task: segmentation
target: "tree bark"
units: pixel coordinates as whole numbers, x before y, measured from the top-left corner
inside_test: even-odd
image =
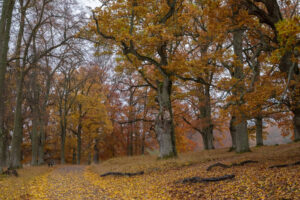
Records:
[[[143,131],[142,135],[141,148],[141,154],[144,155],[145,153],[145,134],[146,136],[145,131]]]
[[[80,129],[77,136],[77,164],[79,165],[81,161],[81,142],[82,144],[81,137],[81,127]]]
[[[5,117],[4,118],[5,112],[5,77],[7,66],[7,56],[9,48],[8,45],[10,38],[10,32],[12,17],[13,9],[15,4],[15,0],[4,0],[2,6],[2,10],[0,22],[0,76],[0,167],[1,169],[4,165],[5,161],[5,155],[6,153],[3,148],[5,146],[4,142],[6,142],[5,139],[5,129],[4,125]]]
[[[95,139],[94,150],[93,162],[96,164],[99,164],[99,158],[100,154],[98,146],[99,139]]]
[[[39,111],[40,111],[40,135],[39,152],[38,157],[39,155],[38,164],[41,165],[45,163],[44,158],[44,149],[46,137],[46,128],[48,125],[48,120],[47,105],[48,103],[51,86],[51,81],[55,71],[56,71],[57,67],[52,71],[53,72],[47,74],[46,87],[45,97],[41,108]],[[48,64],[48,60],[46,60],[47,66]]]
[[[208,127],[207,127],[203,130],[202,139],[203,137],[204,149],[206,150],[210,150],[215,149],[213,142],[214,138],[213,137],[213,127],[212,125]]]
[[[238,108],[243,104],[239,101],[237,102],[238,107],[237,109],[239,113],[240,112],[237,116],[236,114],[235,117],[239,116],[236,120],[237,124],[236,125],[236,152],[238,153],[250,151],[249,146],[248,136],[247,123],[247,119],[245,115],[242,110]],[[242,29],[238,29],[233,32],[233,43],[234,53],[237,57],[240,62],[240,65],[235,66],[235,69],[233,77],[239,80],[243,78],[243,31]],[[242,95],[245,89],[244,85],[240,86],[238,86],[235,89],[234,95],[240,95],[242,99]]]
[[[133,156],[133,142],[134,126],[134,121],[133,123],[135,112],[134,114],[133,108],[134,110],[133,105],[134,107],[133,103],[133,99],[135,90],[134,91],[131,87],[130,91],[129,104],[129,114],[128,112],[129,118],[128,116],[130,123],[129,132],[128,151],[128,156]]]
[[[61,153],[60,151],[61,155],[61,164],[65,164],[65,147],[66,131],[66,125],[67,123],[65,118],[65,116],[63,120],[62,118],[60,123],[61,125]]]
[[[38,165],[38,161],[39,145],[40,136],[38,135],[39,133],[39,125],[38,112],[36,106],[37,105],[33,105],[33,111],[32,128],[31,136],[32,148],[32,159],[31,164],[32,166],[36,166]]]
[[[210,92],[210,87],[209,85],[205,85],[200,87],[204,90],[201,90],[202,95],[201,93],[200,95],[204,98],[200,97],[200,118],[203,123],[202,134],[202,136],[204,144],[205,149],[208,150],[214,149],[213,139],[214,141],[213,134],[213,126],[211,116],[211,111]],[[210,74],[206,75],[209,76],[209,75]]]
[[[293,117],[294,133],[294,141],[300,141],[300,108],[296,109],[293,111],[294,117]]]
[[[16,108],[14,119],[14,128],[12,140],[11,157],[10,167],[13,168],[18,168],[22,167],[21,162],[21,148],[23,136],[22,130],[23,131],[22,111],[23,93],[24,73],[22,70],[20,73],[20,77],[18,81],[17,88]]]
[[[76,154],[76,149],[74,148],[72,148],[72,164],[76,164],[76,159],[77,161]]]
[[[262,118],[263,117],[260,116],[256,117],[256,122],[255,120],[256,126],[256,146],[261,146],[265,145],[263,143],[263,123]]]
[[[2,138],[2,142],[0,144],[0,153],[4,154],[1,157],[2,161],[0,167],[0,173],[3,166],[4,167],[5,167],[9,165],[9,141],[8,134],[9,134],[7,130],[5,128],[4,131]]]
[[[19,58],[16,61],[16,65],[19,69],[17,87],[16,108],[14,122],[14,131],[12,139],[11,157],[10,166],[10,167],[15,168],[21,167],[21,163],[22,155],[21,147],[23,134],[22,132],[23,128],[22,120],[22,113],[23,91],[23,87],[25,75],[25,59],[27,55],[28,51],[25,52],[23,56],[23,62],[21,67],[21,63]],[[20,1],[21,7],[21,15],[20,26],[17,40],[15,56],[18,57],[16,58],[21,57],[22,39],[23,41],[25,22],[26,12],[28,7],[23,5],[24,1]]]
[[[40,130],[39,136],[40,136],[38,151],[38,165],[43,165],[45,163],[44,158],[44,148],[46,137],[46,133],[45,128],[46,124],[43,118],[45,117],[43,116],[41,116],[41,118],[39,122],[39,132]],[[43,111],[41,112],[46,112],[44,111]]]
[[[78,107],[79,111],[79,118],[77,130],[77,135],[76,133],[77,139],[77,164],[79,165],[81,161],[81,146],[82,140],[81,142],[82,122],[82,106],[80,103]]]
[[[160,152],[159,157],[162,158],[167,158],[177,156],[177,154],[175,142],[175,136],[173,120],[173,116],[171,104],[171,96],[172,82],[169,77],[164,77],[164,78],[163,82],[158,83],[158,88],[157,88],[159,107],[159,113],[156,119],[155,126],[155,130],[157,134],[158,138]]]
[[[230,121],[230,132],[232,144],[230,151],[234,151],[233,150],[235,151],[236,147],[236,124],[235,126],[236,120],[236,118],[233,114]]]
[[[294,139],[295,142],[300,141],[300,75],[299,68],[297,64],[295,64],[295,68],[298,68],[298,73],[294,72],[294,76],[293,79],[296,83],[296,84],[291,86],[290,89],[292,93],[292,97],[291,108],[290,108],[294,116],[293,117],[294,135],[293,139]]]
[[[39,108],[39,95],[37,83],[37,69],[34,69],[32,73],[31,80],[32,97],[31,101],[32,105],[32,131],[31,135],[32,143],[32,158],[31,165],[35,166],[38,165],[38,157],[39,149],[40,137],[39,133],[40,133],[39,127],[40,123]],[[35,48],[35,39],[34,41],[34,50]],[[34,51],[36,54],[35,50]]]
[[[238,123],[236,127],[236,152],[239,153],[248,152],[250,151],[249,146],[248,136],[247,121],[245,116],[242,116],[241,118],[241,122]]]

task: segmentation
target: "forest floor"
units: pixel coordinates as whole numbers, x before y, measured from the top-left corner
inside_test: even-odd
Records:
[[[236,154],[225,149],[198,152],[182,154],[176,159],[158,160],[154,157],[150,156],[140,156],[117,158],[106,161],[99,165],[83,166],[76,166],[68,165],[51,168],[43,167],[30,167],[19,170],[20,177],[0,177],[0,199],[55,199],[59,200],[68,199],[76,200],[81,199],[197,199],[211,199],[215,200],[224,199],[269,199],[273,200],[293,199],[297,200],[300,199],[300,165],[269,169],[273,165],[294,163],[300,160],[300,143],[294,143],[292,144],[251,148],[252,152],[241,154]],[[223,176],[223,175],[234,174],[236,178],[219,182],[199,183],[180,183],[181,179],[197,176],[204,178]],[[218,167],[214,168],[210,171],[206,171],[207,167],[214,163],[219,162],[229,165],[233,163],[240,162],[247,160],[255,160],[259,163],[253,163],[242,166],[236,166],[225,169]],[[145,171],[143,175],[134,176],[130,177],[126,176],[112,176],[100,177],[101,174],[108,172],[120,172],[135,173],[133,172]]]

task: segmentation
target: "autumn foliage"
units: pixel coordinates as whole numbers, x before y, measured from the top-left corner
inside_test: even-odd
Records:
[[[86,13],[76,12],[81,9],[76,2],[66,1],[61,5],[57,0],[35,2],[30,0],[11,1],[5,0],[2,8],[13,8],[16,15],[15,19],[4,9],[0,25],[1,33],[11,32],[11,37],[2,38],[1,49],[9,44],[9,48],[1,53],[1,62],[0,109],[0,168],[5,167],[20,168],[22,164],[41,165],[51,161],[58,163],[88,164],[95,163],[114,157],[150,154],[163,158],[177,157],[178,153],[193,151],[202,148],[209,150],[221,147],[225,144],[240,153],[250,151],[250,142],[255,140],[257,146],[263,145],[267,137],[273,137],[271,132],[267,131],[269,127],[280,127],[283,137],[288,137],[295,141],[299,140],[300,129],[299,34],[299,13],[297,1],[219,0],[194,1],[180,0],[119,0],[113,1],[101,0],[98,7],[90,11],[90,18],[86,19]],[[6,27],[5,22],[11,23],[14,28]],[[199,145],[199,137],[203,144]]]

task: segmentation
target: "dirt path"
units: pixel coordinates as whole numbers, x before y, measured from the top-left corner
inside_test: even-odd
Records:
[[[62,166],[54,170],[45,176],[38,179],[32,182],[32,193],[31,197],[36,197],[33,199],[40,199],[63,200],[80,200],[95,199],[100,200],[105,199],[103,200],[109,199],[104,197],[104,195],[100,188],[93,185],[87,180],[84,178],[84,174],[85,166]]]

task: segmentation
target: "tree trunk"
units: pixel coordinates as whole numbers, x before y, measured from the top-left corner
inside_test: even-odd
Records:
[[[145,153],[145,134],[146,136],[145,131],[143,131],[142,136],[141,149],[141,154],[144,155]]]
[[[293,117],[294,133],[294,141],[300,141],[300,108],[296,109],[293,111],[294,117]]]
[[[133,123],[130,124],[129,139],[129,145],[128,150],[129,150],[128,154],[129,156],[133,156]]]
[[[18,168],[22,167],[21,162],[21,148],[23,136],[22,129],[23,124],[22,117],[22,112],[23,92],[24,74],[22,70],[20,73],[20,77],[18,81],[17,88],[16,108],[14,120],[14,130],[12,139],[11,158],[10,167],[14,168]]]
[[[99,158],[100,154],[98,146],[99,139],[96,139],[95,142],[94,147],[94,151],[93,162],[96,164],[100,163],[99,162]]]
[[[45,128],[45,124],[44,119],[42,119],[40,120],[39,129],[40,133],[39,134],[40,137],[38,150],[38,165],[43,165],[45,163],[44,158],[44,148],[46,136]]]
[[[32,158],[31,165],[35,166],[38,165],[38,157],[39,149],[40,137],[39,133],[40,133],[39,127],[40,123],[39,110],[39,95],[37,83],[37,72],[35,68],[32,73],[31,79],[32,93],[32,136],[31,134],[32,142]],[[35,38],[34,40],[34,50],[35,48]],[[34,51],[36,54],[35,50]]]
[[[40,136],[38,135],[39,133],[39,122],[36,105],[33,105],[33,112],[32,129],[31,135],[32,149],[32,158],[31,165],[34,166],[38,165],[38,161],[39,145]]]
[[[40,165],[44,164],[44,149],[46,137],[46,128],[48,125],[48,120],[47,105],[49,97],[51,85],[51,81],[52,75],[55,73],[48,74],[48,75],[46,83],[46,89],[45,98],[42,105],[41,109],[39,110],[40,112],[40,133],[39,154],[38,153],[39,157],[38,164]]]
[[[173,116],[171,104],[171,93],[172,83],[169,77],[165,77],[163,82],[161,82],[158,84],[158,91],[159,113],[157,117],[156,116],[155,129],[156,133],[158,137],[159,147],[160,152],[159,157],[162,158],[167,158],[177,156],[177,154],[175,142],[175,134],[173,120]]]
[[[77,164],[79,165],[81,161],[81,142],[82,144],[81,139],[81,127],[79,131],[77,134]]]
[[[134,109],[133,106],[134,106],[133,104],[134,90],[130,89],[129,107],[129,114],[128,112],[129,117],[128,118],[130,122],[129,132],[128,151],[128,156],[133,156],[133,140],[134,128],[134,124],[133,119],[134,121],[134,114],[135,116],[133,109]]]
[[[115,140],[115,131],[114,133],[115,130],[114,121],[112,121],[112,125],[113,129],[111,134],[112,138],[111,136],[112,139],[110,144],[111,154],[112,152],[112,157],[115,157],[115,146],[114,148]]]
[[[5,161],[4,159],[4,164],[5,166],[9,166],[10,158],[10,151],[9,147],[10,149],[9,143],[10,145],[9,141],[10,143],[9,138],[9,134],[7,131],[6,137],[5,139],[6,143],[4,143],[4,155],[5,153],[4,157]]]
[[[9,163],[9,145],[8,132],[5,128],[2,136],[2,140],[0,140],[1,144],[0,142],[0,153],[2,153],[1,158],[2,160],[0,162],[0,169],[1,171],[2,167],[6,167]]]
[[[72,148],[72,164],[76,164],[76,159],[77,161],[76,156],[76,149],[74,148]]]
[[[89,150],[88,155],[88,165],[92,164],[91,163],[92,158],[91,154],[91,150]]]
[[[142,134],[141,149],[141,154],[144,155],[145,153],[145,146],[146,134],[145,127],[146,129],[144,122],[142,125],[143,129],[142,127]],[[147,113],[147,101],[148,91],[146,88],[145,92],[143,109],[144,109],[143,118],[146,119]]]
[[[237,124],[236,127],[236,152],[239,153],[248,152],[250,151],[249,146],[248,136],[247,121],[245,117],[242,117],[242,121]]]
[[[294,69],[296,69],[294,73],[293,82],[294,80],[297,84],[290,86],[290,90],[292,93],[292,99],[291,110],[294,116],[293,117],[294,135],[293,139],[294,139],[295,142],[300,141],[300,75],[299,68],[298,64],[295,64]]]
[[[230,149],[230,151],[234,151],[236,148],[236,124],[235,126],[236,120],[236,118],[233,114],[230,121],[230,133],[231,137],[232,145]]]
[[[2,4],[2,10],[0,22],[0,167],[1,169],[4,165],[5,161],[5,151],[3,151],[4,142],[6,142],[5,139],[5,129],[4,125],[5,117],[4,118],[5,112],[5,76],[8,63],[7,62],[7,54],[9,49],[8,45],[10,38],[10,32],[12,17],[13,10],[15,2],[15,0],[4,0]]]
[[[127,156],[130,156],[130,135],[131,133],[129,129],[127,132],[127,142],[126,140],[127,144]]]
[[[61,153],[60,151],[61,155],[61,164],[65,164],[65,147],[66,131],[66,119],[61,119]]]
[[[214,138],[213,137],[213,127],[212,125],[208,127],[207,127],[203,130],[202,139],[203,139],[204,149],[207,150],[211,150],[215,148],[213,142]]]
[[[202,122],[204,127],[202,129],[203,134],[202,135],[203,140],[205,149],[208,150],[214,149],[213,139],[213,126],[211,116],[211,112],[210,93],[210,86],[208,85],[203,85],[201,86],[200,87],[200,92],[201,92],[199,100],[200,100],[200,119]],[[209,74],[206,75],[209,76]]]
[[[263,143],[263,123],[262,118],[263,117],[260,116],[256,117],[256,122],[255,120],[256,126],[256,146],[261,146],[265,145]]]
[[[140,139],[139,134],[137,130],[137,127],[135,127],[135,155],[140,155],[140,150],[139,152],[140,148],[139,149],[140,144],[139,146],[140,142],[139,144]]]
[[[3,126],[2,133],[0,136],[0,174],[2,169],[2,168],[6,166],[6,153],[7,139],[6,141],[7,137],[5,136],[6,134]]]
[[[82,126],[81,117],[80,117],[78,126],[77,131],[77,164],[79,165],[81,161],[81,142],[82,144],[81,138]],[[81,104],[80,106],[80,114],[81,112]]]
[[[242,102],[241,104],[243,94],[246,90],[244,84],[236,87],[234,92],[233,92],[235,96],[240,96],[241,100],[236,102],[238,106],[237,107],[235,112],[241,112],[234,116],[236,117],[239,116],[239,118],[236,118],[237,125],[236,126],[236,152],[238,153],[250,151],[249,147],[248,134],[247,123],[247,119],[245,115],[241,109],[238,107],[242,106]],[[234,31],[233,36],[233,42],[234,52],[240,62],[240,64],[235,65],[235,70],[233,76],[237,79],[243,79],[243,31],[242,29],[238,29]]]
[[[16,108],[14,122],[14,131],[12,139],[11,158],[10,163],[10,167],[16,168],[21,167],[22,149],[21,151],[22,137],[23,126],[22,121],[22,112],[23,92],[23,88],[25,72],[24,71],[25,66],[24,65],[26,55],[23,55],[23,69],[21,65],[20,59],[16,59],[16,65],[19,69],[17,87]],[[18,35],[15,55],[17,58],[22,56],[21,55],[22,41],[24,34],[25,21],[26,13],[27,8],[23,6],[23,1],[20,1],[21,7],[21,18],[20,22]]]

